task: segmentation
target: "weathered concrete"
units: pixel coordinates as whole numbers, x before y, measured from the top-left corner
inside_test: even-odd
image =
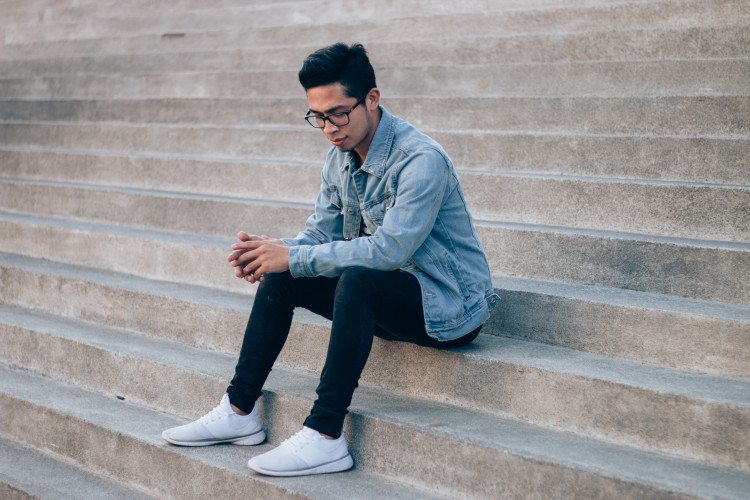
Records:
[[[490,64],[596,61],[640,61],[654,59],[712,58],[717,57],[744,58],[750,55],[750,35],[745,27],[725,26],[718,28],[699,28],[664,31],[590,32],[582,34],[543,34],[507,37],[498,36],[490,38],[443,38],[437,40],[383,42],[387,34],[381,34],[380,40],[368,43],[368,48],[373,54],[373,64],[383,68],[438,65],[442,63],[451,66]],[[6,61],[0,60],[0,73],[16,75],[20,77],[39,75],[145,73],[164,72],[207,72],[222,71],[229,66],[243,71],[279,69],[290,70],[298,66],[300,60],[320,46],[306,41],[306,45],[292,48],[258,47],[241,51],[208,51],[204,49],[197,52],[111,55]]]
[[[470,496],[496,498],[501,494],[511,497],[527,496],[539,488],[568,498],[581,489],[591,496],[635,497],[703,494],[720,489],[728,497],[739,497],[746,491],[748,476],[738,472],[578,438],[578,446],[570,447],[570,434],[539,430],[511,420],[488,417],[462,409],[427,403],[415,408],[408,401],[393,397],[387,403],[370,390],[361,390],[354,404],[350,427],[357,437],[351,441],[359,469],[342,477],[342,489],[354,475],[365,476],[369,470],[394,473],[408,473],[413,482],[455,494],[462,491]],[[123,446],[137,444],[155,464],[159,454],[169,453],[173,464],[178,456],[200,456],[203,462],[237,460],[237,453],[247,456],[264,451],[264,446],[235,453],[231,446],[197,450],[176,449],[163,444],[155,446],[161,429],[175,423],[171,417],[151,418],[152,413],[123,402],[27,376],[5,369],[0,396],[4,403],[3,421],[14,423],[9,430],[17,439],[25,426],[36,424],[40,418],[50,421],[44,430],[55,431],[55,422],[66,425],[83,440],[86,435],[103,440],[116,428]],[[273,443],[298,425],[311,401],[300,394],[312,392],[314,381],[301,373],[275,369],[264,402],[264,413],[273,430],[270,438]],[[439,458],[420,471],[413,457],[428,448]],[[134,474],[128,453],[123,450],[118,461],[122,475]],[[478,471],[483,479],[481,483],[473,480],[457,482],[466,470]],[[31,445],[52,437],[46,433],[23,438]],[[84,401],[101,409],[97,415],[89,415],[81,406]],[[456,430],[475,437],[469,442],[458,444]],[[312,476],[292,483],[298,488],[316,480]],[[150,471],[152,479],[159,477],[167,464]],[[678,469],[691,479],[670,480]],[[44,397],[47,413],[33,412]],[[650,478],[640,483],[632,479],[645,474]],[[55,398],[48,397],[49,386],[55,386]],[[71,398],[78,399],[78,405],[70,406]],[[360,414],[359,404],[370,409]],[[272,480],[267,483],[282,485],[284,481]],[[366,479],[358,483],[366,491]],[[453,432],[441,430],[446,424]],[[711,480],[719,474],[720,483]],[[410,436],[399,439],[404,431]],[[232,468],[237,475],[239,464]],[[360,445],[367,451],[360,454]],[[546,455],[549,461],[540,460]]]
[[[417,39],[445,39],[446,35],[453,37],[475,37],[478,32],[484,37],[509,37],[520,35],[583,32],[623,31],[648,29],[663,30],[700,26],[734,26],[750,21],[750,14],[741,0],[688,0],[677,2],[617,3],[553,7],[520,5],[511,9],[492,12],[485,6],[482,13],[469,13],[458,16],[451,14],[431,14],[389,19],[386,26],[368,21],[359,22],[348,19],[342,23],[332,23],[330,19],[320,19],[312,25],[279,26],[270,28],[223,27],[208,31],[195,31],[196,23],[181,34],[158,33],[123,37],[108,32],[103,38],[44,42],[33,40],[23,44],[6,45],[0,53],[0,59],[27,59],[87,55],[157,53],[192,51],[223,50],[234,46],[271,47],[290,43],[324,45],[330,42],[329,31],[335,31],[341,39],[355,39],[368,44],[385,40],[413,42]],[[79,22],[83,9],[69,9],[52,15],[55,6],[45,8],[45,16],[51,18],[47,24],[66,20]],[[117,6],[103,3],[86,6],[85,13],[90,17],[95,9],[107,5],[101,17],[117,17]],[[138,13],[145,16],[151,4],[138,9]],[[595,37],[602,33],[591,33]]]
[[[747,308],[651,294],[497,277],[495,282],[502,299],[493,317],[482,331],[486,334],[506,336],[667,367],[703,373],[750,379],[748,331],[750,312]],[[250,307],[254,286],[247,285],[241,293],[231,293],[178,283],[159,281],[10,254],[0,254],[0,275],[5,286],[0,293],[3,302],[75,319],[134,330],[176,342],[234,354],[238,352]],[[300,309],[295,314],[295,328],[300,332],[326,330],[328,323],[312,314]]]
[[[740,184],[749,184],[750,156],[744,155],[750,140],[733,138],[685,138],[669,136],[607,135],[560,133],[542,133],[465,131],[426,128],[426,132],[441,143],[458,168],[469,168],[492,172],[522,172],[708,182],[718,179],[734,179]],[[321,133],[304,124],[296,126],[274,126],[252,125],[236,127],[197,126],[179,125],[32,123],[0,122],[0,144],[11,150],[38,149],[76,153],[130,155],[137,152],[151,156],[182,155],[205,160],[278,160],[296,162],[322,161],[329,144]]]
[[[616,182],[575,178],[484,175],[467,172],[460,175],[473,217],[483,220],[549,225],[723,241],[750,241],[750,228],[744,224],[750,217],[750,188],[712,185]],[[251,227],[255,233],[282,236],[297,234],[313,211],[312,196],[300,204],[266,201],[283,199],[287,178],[297,173],[292,169],[282,177],[262,178],[264,171],[252,171],[247,183],[272,187],[255,199],[203,194],[175,193],[163,190],[146,190],[43,181],[24,181],[0,178],[0,208],[33,214],[71,217],[231,237],[239,224]]]
[[[389,110],[420,127],[440,124],[443,130],[558,133],[700,137],[750,137],[750,96],[719,96],[696,99],[687,97],[619,98],[437,98],[421,97],[399,98],[395,88],[381,101]],[[67,123],[86,122],[121,122],[147,124],[263,125],[299,125],[306,106],[300,86],[295,97],[287,99],[262,98],[232,99],[161,99],[26,101],[0,101],[0,121],[59,122]]]
[[[443,66],[438,63],[396,67],[384,66],[378,68],[378,84],[384,89],[393,89],[397,96],[466,97],[595,97],[600,98],[698,96],[746,95],[746,77],[750,63],[747,59],[700,59],[696,60],[666,60],[611,62],[575,62],[508,64],[500,60],[461,66],[458,72],[454,66]],[[106,75],[79,75],[12,77],[0,79],[0,98],[9,99],[161,98],[232,98],[263,97],[271,94],[281,97],[299,97],[300,89],[295,75],[300,59],[306,56],[306,51],[295,59],[294,67],[257,69],[253,71],[238,68],[233,71]]]
[[[245,465],[248,458],[268,447],[255,448],[226,446],[197,449],[168,446],[160,437],[161,430],[184,422],[174,417],[133,405],[109,395],[99,395],[49,380],[35,378],[3,367],[0,411],[2,415],[0,432],[3,436],[43,450],[54,450],[81,466],[113,477],[122,482],[136,482],[163,496],[186,498],[231,497],[247,496],[248,492],[263,498],[351,498],[355,495],[365,498],[380,498],[384,495],[395,498],[439,498],[428,491],[388,479],[382,476],[357,470],[337,476],[335,488],[331,488],[330,480],[323,476],[271,480],[251,473]]]
[[[747,442],[750,417],[750,384],[637,364],[538,344],[482,335],[470,348],[453,351],[441,351],[388,342],[376,342],[362,382],[382,388],[385,394],[402,394],[507,415],[536,424],[711,461],[750,471],[741,443]],[[0,328],[9,343],[0,351],[6,363],[26,367],[91,389],[125,395],[123,391],[137,391],[136,400],[147,405],[164,404],[163,410],[183,414],[215,385],[195,380],[191,375],[160,373],[162,364],[184,368],[202,366],[222,384],[231,377],[237,354],[211,360],[206,352],[110,329],[5,306],[0,307]],[[328,344],[328,327],[313,323],[297,325],[279,361],[294,368],[320,373]],[[170,403],[169,386],[173,393],[190,393],[182,407]]]
[[[267,497],[419,497],[564,498],[747,497],[750,492],[747,457],[750,297],[748,62],[750,10],[743,0],[550,0],[357,2],[353,0],[269,2],[175,0],[169,7],[143,0],[0,0],[0,251],[0,277],[1,357],[22,371],[0,369],[0,433],[18,443],[50,451],[88,472],[165,497],[252,495]],[[159,431],[181,420],[163,412],[194,418],[215,404],[232,369],[255,287],[234,279],[225,259],[236,230],[293,233],[310,210],[327,141],[299,120],[307,107],[295,73],[303,56],[329,41],[331,32],[344,41],[363,40],[375,64],[385,106],[441,141],[456,163],[503,300],[475,345],[447,352],[376,341],[347,425],[358,468],[352,473],[320,478],[265,480],[249,474],[243,462],[297,430],[310,408],[330,325],[312,314],[296,314],[290,339],[262,403],[271,443],[253,450],[222,447],[194,451],[164,446]]]
[[[71,465],[57,458],[41,452],[20,446],[12,441],[0,439],[0,484],[0,496],[5,500],[45,499],[78,500],[86,498],[95,498],[105,500],[141,500],[157,498],[124,486],[120,483],[101,477]]]
[[[502,223],[483,222],[476,225],[493,272],[514,276],[621,288],[727,302],[742,305],[750,305],[750,286],[746,278],[750,264],[750,248],[747,244],[710,242],[638,236],[628,234]],[[242,286],[228,269],[226,259],[233,239],[99,223],[29,216],[0,212],[0,228],[9,238],[0,242],[0,251],[22,253],[33,246],[38,254],[69,263],[109,269],[148,277],[237,290]],[[237,220],[236,229],[227,233],[232,235],[248,226]],[[40,230],[49,238],[40,240]]]

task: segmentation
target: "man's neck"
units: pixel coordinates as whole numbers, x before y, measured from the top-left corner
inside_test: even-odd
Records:
[[[369,136],[357,146],[353,150],[354,155],[359,161],[358,166],[364,165],[371,144],[377,131],[382,114],[380,108],[377,108],[372,129]]]

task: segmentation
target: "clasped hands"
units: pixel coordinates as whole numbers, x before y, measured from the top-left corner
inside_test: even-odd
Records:
[[[231,246],[233,252],[226,258],[235,269],[235,276],[251,283],[262,282],[265,273],[283,272],[289,269],[289,247],[279,239],[272,239],[267,236],[250,235],[241,230],[237,235],[240,242]]]

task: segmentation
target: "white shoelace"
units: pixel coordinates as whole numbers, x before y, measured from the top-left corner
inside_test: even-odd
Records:
[[[283,445],[292,448],[295,453],[317,440],[314,434],[303,429],[304,430],[299,431],[292,436],[286,439],[282,444]]]
[[[201,423],[206,424],[210,423],[219,419],[227,415],[225,411],[220,405],[213,409],[205,415],[200,419]]]

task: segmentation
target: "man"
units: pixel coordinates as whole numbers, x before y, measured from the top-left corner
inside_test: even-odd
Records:
[[[263,385],[287,338],[295,307],[302,307],[332,320],[328,351],[314,405],[301,430],[271,451],[252,458],[247,465],[261,475],[290,476],[344,471],[354,466],[342,432],[344,419],[371,349],[373,336],[434,347],[464,346],[475,339],[498,297],[492,291],[489,267],[465,203],[464,196],[451,161],[437,143],[382,107],[373,69],[363,46],[336,44],[312,53],[305,61],[298,77],[306,92],[309,109],[305,117],[309,124],[322,130],[333,146],[327,155],[315,208],[305,227],[295,238],[275,239],[240,232],[228,258],[238,277],[259,285],[234,376],[220,405],[199,420],[164,432],[164,439],[176,445],[201,446],[219,443],[254,445],[266,439],[256,405]]]

